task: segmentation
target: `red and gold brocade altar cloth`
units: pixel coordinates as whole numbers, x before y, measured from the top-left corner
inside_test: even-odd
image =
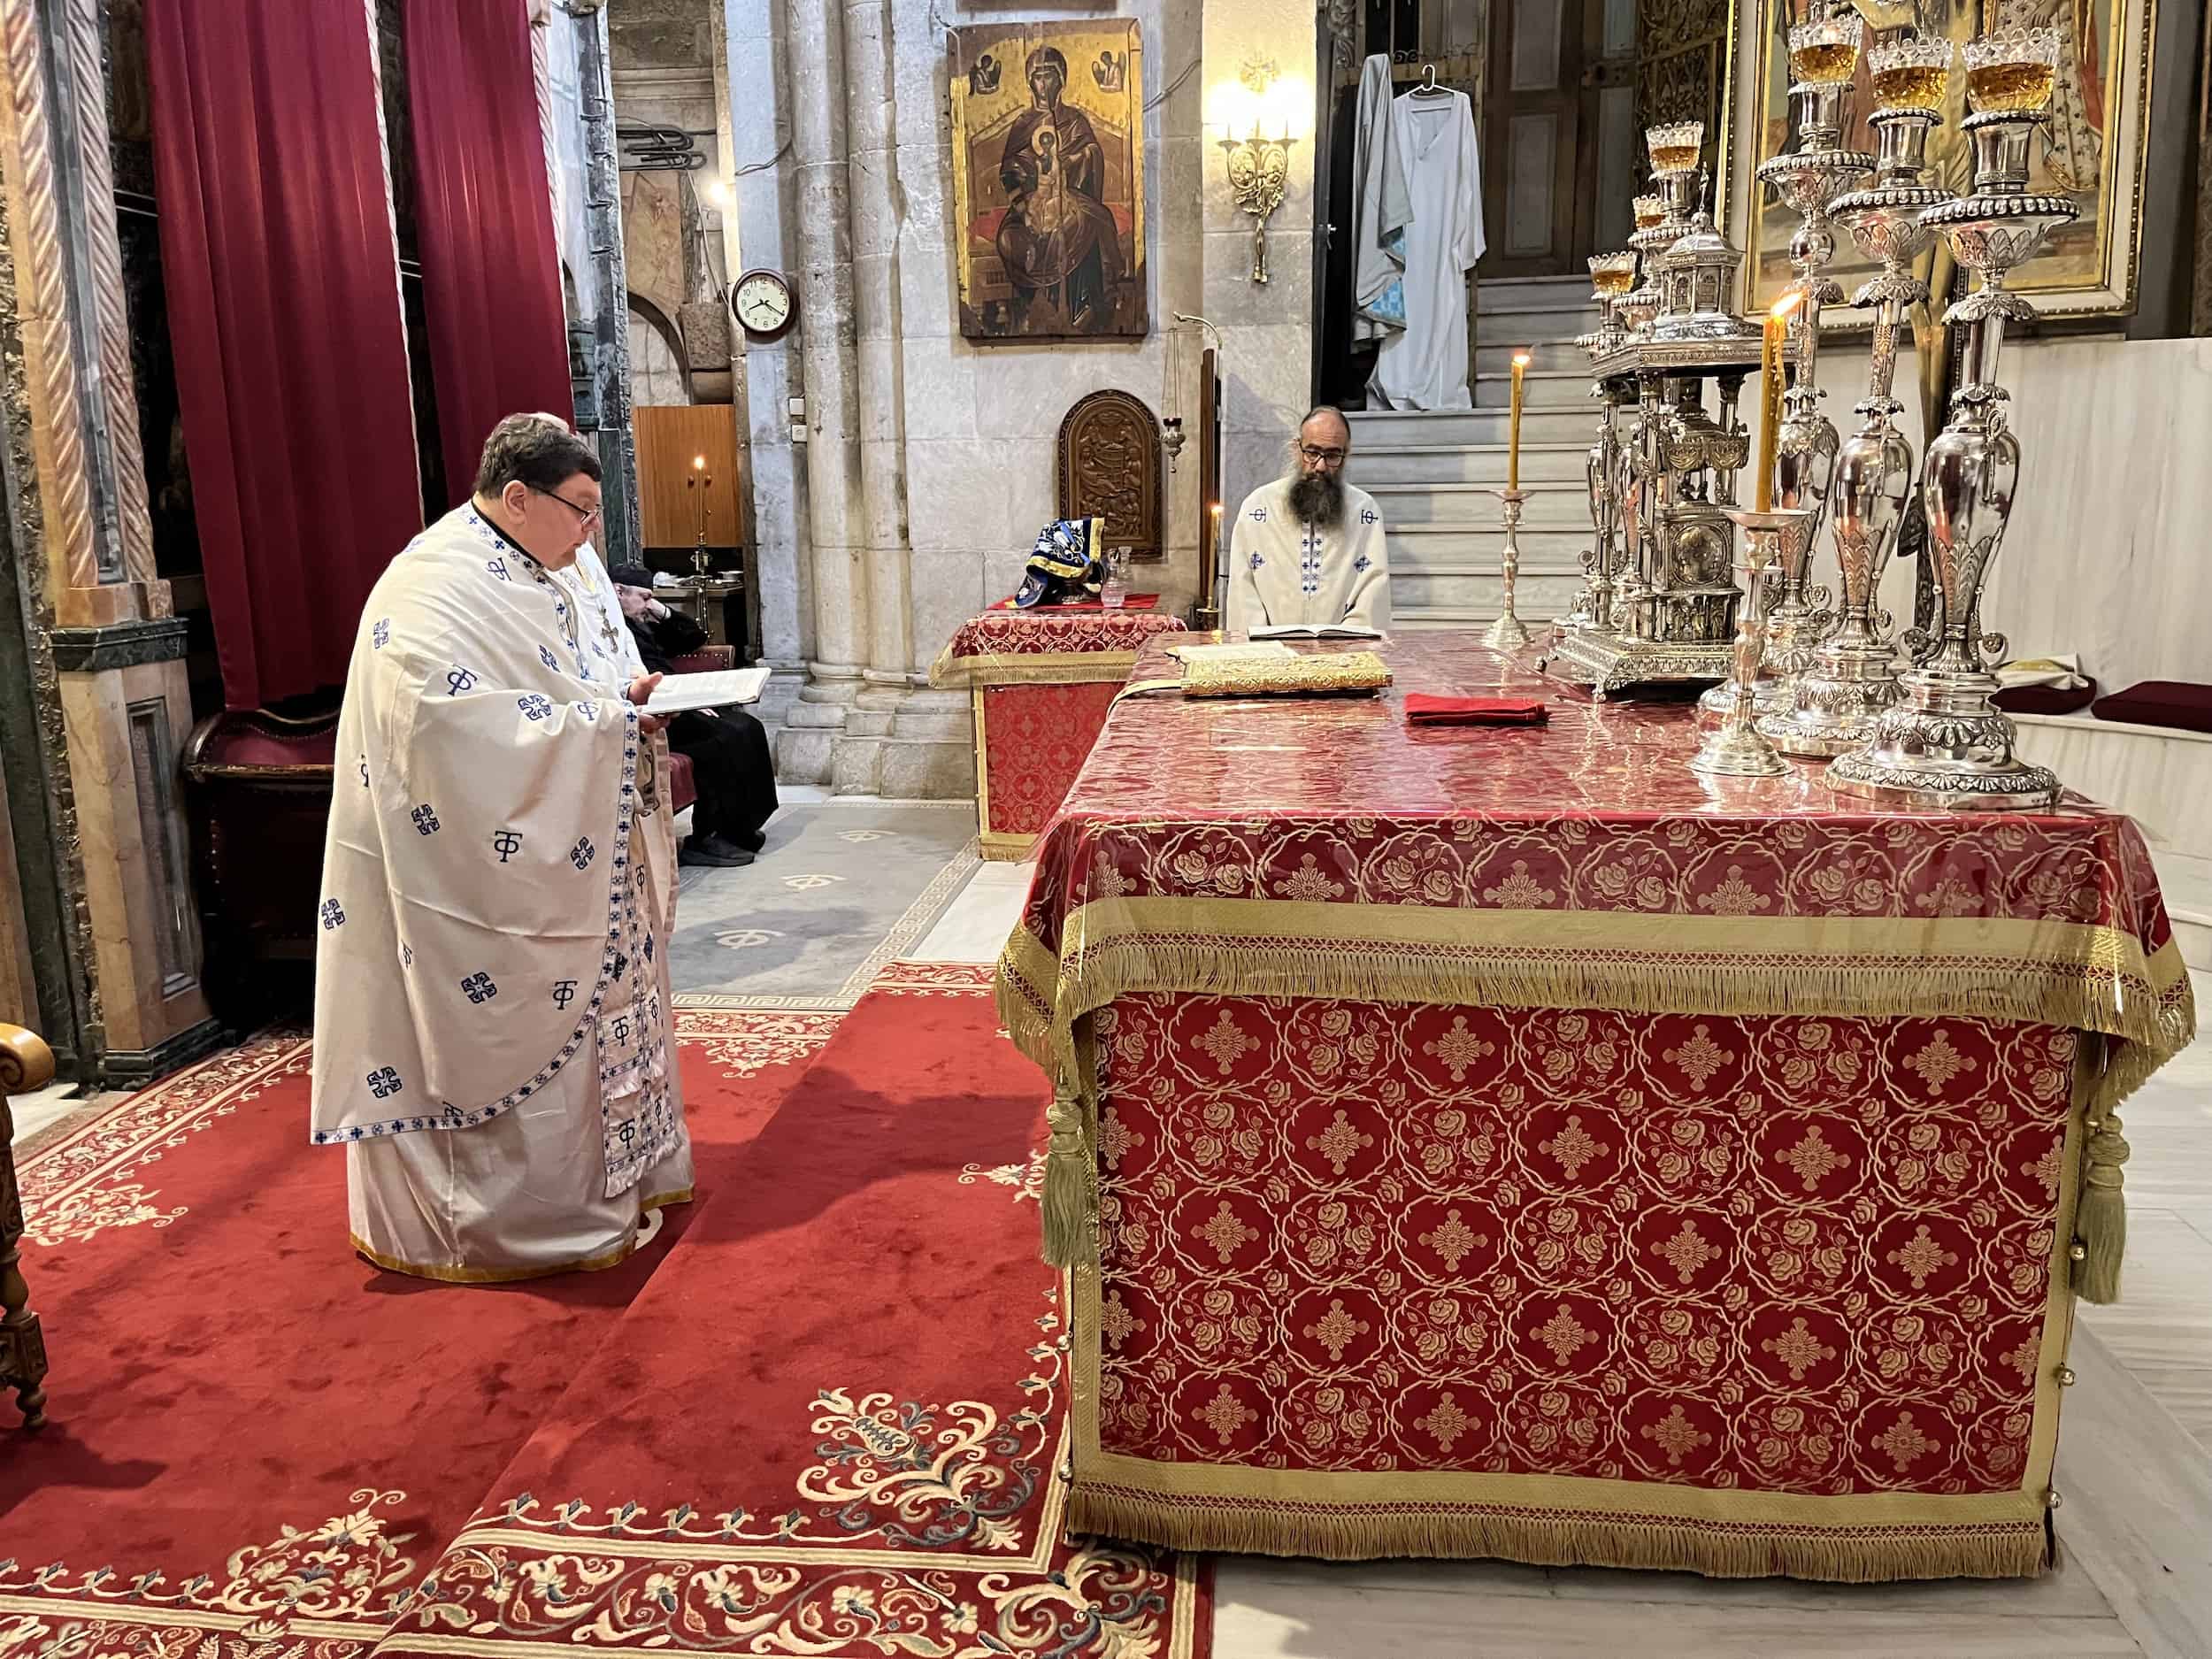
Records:
[[[2119,1250],[2117,1102],[2191,1037],[2194,1010],[2141,839],[2126,819],[2083,803],[2033,816],[1890,810],[1831,794],[1809,768],[1762,782],[1698,780],[1688,707],[1589,703],[1456,635],[1419,634],[1385,646],[1397,685],[1381,698],[1210,704],[1148,695],[1121,703],[1043,844],[1025,912],[1000,964],[1000,1009],[1018,1042],[1056,1079],[1046,1197],[1048,1255],[1077,1266],[1075,1526],[1179,1546],[1336,1555],[1440,1555],[1862,1579],[2038,1571],[2075,1280],[2109,1278]],[[1399,704],[1406,692],[1546,695],[1548,727],[1409,729]]]
[[[1160,634],[1183,631],[1182,619],[1153,610],[1074,605],[1018,611],[995,608],[963,622],[932,667],[933,686],[971,690],[976,732],[980,849],[987,858],[1023,858],[1063,802],[1103,726],[1110,705],[1145,644]]]

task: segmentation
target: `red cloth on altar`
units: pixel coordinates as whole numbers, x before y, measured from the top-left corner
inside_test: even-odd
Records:
[[[1413,725],[1473,724],[1511,725],[1537,725],[1545,723],[1548,717],[1547,703],[1540,698],[1486,697],[1452,697],[1410,692],[1404,696],[1405,718]]]

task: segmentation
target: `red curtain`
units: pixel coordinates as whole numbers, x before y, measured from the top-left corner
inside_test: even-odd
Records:
[[[387,196],[371,35],[361,0],[150,0],[146,5],[163,266],[196,520],[227,705],[238,710],[342,683],[360,608],[382,567],[421,526],[420,492],[395,241]]]
[[[484,436],[506,414],[543,411],[572,419],[565,311],[525,0],[406,0],[404,29],[417,180],[417,230],[423,268],[431,364],[449,492],[454,505],[471,494]]]

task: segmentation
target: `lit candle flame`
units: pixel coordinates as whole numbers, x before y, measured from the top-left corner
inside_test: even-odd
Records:
[[[706,465],[706,457],[703,455],[695,456],[694,465],[695,470],[703,471]]]
[[[1768,313],[1763,333],[1762,381],[1762,415],[1759,432],[1757,470],[1755,479],[1755,508],[1761,512],[1771,511],[1775,465],[1786,379],[1782,358],[1788,318],[1805,301],[1803,290],[1794,290],[1779,297]]]

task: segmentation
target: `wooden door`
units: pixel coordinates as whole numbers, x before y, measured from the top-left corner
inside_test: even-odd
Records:
[[[1584,82],[1586,57],[1595,58],[1588,14],[1604,0],[1492,0],[1489,75],[1481,149],[1486,251],[1479,269],[1485,278],[1563,276],[1582,269],[1594,227],[1595,153]]]
[[[697,545],[704,504],[705,545],[717,549],[747,545],[733,405],[634,406],[633,413],[641,514],[641,543],[647,549],[685,549]]]

